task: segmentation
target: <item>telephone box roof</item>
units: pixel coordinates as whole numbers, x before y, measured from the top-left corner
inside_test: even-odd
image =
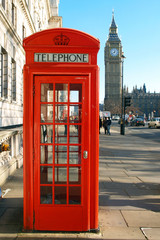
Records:
[[[41,47],[45,46],[50,47],[48,46],[54,47],[58,46],[59,47],[65,47],[63,46],[70,47],[81,47],[96,48],[100,49],[100,41],[96,38],[84,32],[77,30],[66,28],[52,28],[54,29],[49,29],[38,32],[24,39],[23,44],[24,49],[29,48],[37,47]]]

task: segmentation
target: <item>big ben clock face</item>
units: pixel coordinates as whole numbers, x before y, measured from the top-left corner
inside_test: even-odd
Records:
[[[111,56],[115,57],[116,56],[117,56],[119,52],[117,48],[112,48],[110,51]]]

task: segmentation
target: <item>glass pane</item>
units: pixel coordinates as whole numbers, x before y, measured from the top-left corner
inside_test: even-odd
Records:
[[[55,195],[54,200],[55,204],[66,204],[67,202],[67,188],[62,186],[56,186],[55,189]]]
[[[70,146],[69,149],[69,163],[72,164],[81,164],[81,146]]]
[[[68,84],[56,83],[55,86],[55,102],[67,102],[68,100]]]
[[[81,102],[82,100],[82,84],[70,84],[70,102]]]
[[[53,171],[52,167],[42,166],[40,168],[40,183],[43,184],[51,184],[52,183],[53,175]]]
[[[53,126],[51,125],[41,125],[41,143],[52,143],[53,141]]]
[[[53,162],[53,147],[51,146],[41,146],[41,164],[52,164]]]
[[[75,123],[80,123],[82,118],[82,105],[70,105],[69,116],[70,122]]]
[[[52,187],[50,186],[41,186],[40,189],[40,203],[43,204],[52,204]]]
[[[74,187],[69,187],[69,204],[81,204],[81,187],[76,187],[78,186]]]
[[[81,126],[79,125],[70,125],[69,128],[69,142],[71,143],[73,143],[78,144],[76,143],[80,144],[81,142]]]
[[[46,104],[42,104],[41,107],[41,122],[47,122],[45,123],[50,122],[48,123],[53,122],[53,105]]]
[[[65,167],[55,167],[55,184],[66,184],[67,182],[67,168]]]
[[[55,143],[67,143],[67,125],[55,125]]]
[[[41,84],[41,102],[53,102],[53,84]]]
[[[55,164],[67,164],[67,146],[63,146],[59,145],[60,146],[55,146]]]
[[[67,110],[67,105],[55,105],[55,122],[61,122],[59,123],[66,122],[67,122],[68,111]]]
[[[81,182],[81,168],[79,167],[70,167],[69,170],[69,183],[72,184],[80,184]]]

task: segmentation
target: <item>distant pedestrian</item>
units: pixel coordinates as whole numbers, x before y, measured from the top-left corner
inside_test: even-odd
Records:
[[[108,117],[107,122],[107,135],[111,135],[110,132],[111,121],[110,117]]]
[[[106,118],[106,116],[103,123],[103,126],[105,131],[105,135],[107,132],[107,135],[112,135],[110,133],[110,129],[111,121],[109,117]]]
[[[106,116],[103,120],[103,124],[105,135],[107,131],[107,119]]]
[[[100,129],[102,126],[102,121],[100,117],[99,118],[99,135],[100,133]]]

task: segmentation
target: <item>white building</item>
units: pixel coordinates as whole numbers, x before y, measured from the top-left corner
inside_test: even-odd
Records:
[[[49,28],[62,27],[62,18],[58,16],[58,12],[59,0],[0,0],[0,127],[0,186],[4,183],[8,176],[14,172],[16,168],[22,167],[23,161],[23,131],[22,127],[19,128],[12,128],[13,127],[23,125],[23,68],[25,61],[25,52],[23,48],[23,39],[28,36],[36,32]],[[3,147],[8,145],[10,146],[7,150],[3,150]],[[13,129],[3,130],[1,127],[7,127]]]
[[[58,12],[59,0],[0,0],[0,67],[0,127],[19,125],[23,123],[23,66],[25,62],[25,53],[22,44],[24,38],[38,31],[52,27],[62,27],[62,18],[58,16]]]

